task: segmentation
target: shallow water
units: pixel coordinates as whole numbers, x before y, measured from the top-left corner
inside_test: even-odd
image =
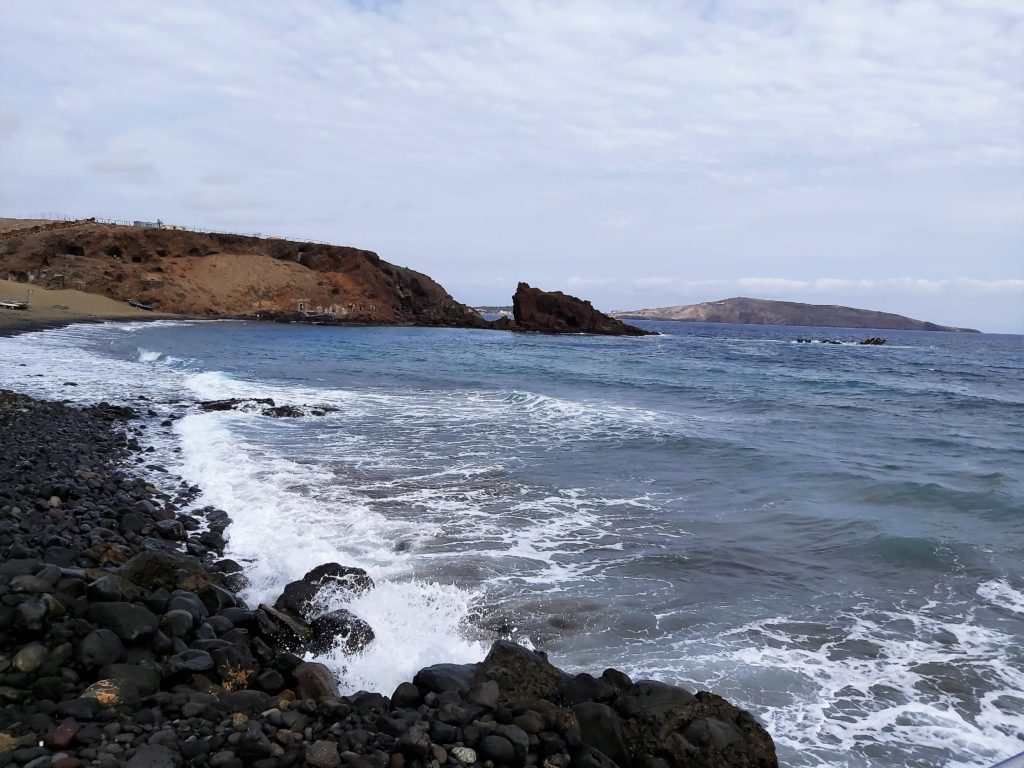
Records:
[[[273,598],[285,582],[330,559],[367,568],[379,587],[348,606],[376,628],[378,639],[358,658],[330,657],[348,689],[389,690],[426,663],[476,660],[499,633],[544,649],[562,667],[600,672],[606,666],[713,690],[755,711],[775,737],[783,763],[796,766],[983,766],[1024,748],[1024,337],[644,322],[668,335],[639,339],[560,337],[436,329],[308,327],[217,322],[84,325],[0,340],[0,386],[83,402],[155,399],[157,411],[186,414],[171,430],[148,426],[157,461],[205,489],[203,500],[232,514],[228,555],[246,564],[252,602]],[[321,417],[273,419],[245,412],[198,413],[185,403],[223,397],[273,397],[278,404],[330,404],[340,410]],[[887,346],[796,344],[797,337],[861,338],[887,336]]]

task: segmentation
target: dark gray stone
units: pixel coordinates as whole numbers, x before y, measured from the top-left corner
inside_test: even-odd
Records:
[[[660,719],[677,709],[693,703],[697,700],[693,694],[682,688],[654,681],[642,680],[634,684],[632,688],[615,699],[615,707],[623,717],[632,718],[640,716]]]
[[[584,702],[572,708],[578,722],[584,744],[598,750],[622,766],[627,766],[630,762],[621,721],[615,711],[608,705],[596,702]]]
[[[157,618],[153,613],[143,606],[130,603],[116,602],[97,602],[90,605],[89,612],[90,618],[98,624],[111,630],[123,640],[130,642],[137,642],[142,641],[150,637],[157,631],[159,623]]]
[[[422,697],[417,687],[412,682],[402,682],[396,689],[390,698],[392,710],[399,709],[416,708],[422,701]]]
[[[421,669],[414,677],[413,683],[424,695],[429,692],[440,693],[453,690],[463,694],[469,690],[477,665],[469,664],[438,664]]]
[[[204,650],[190,649],[172,656],[164,663],[164,675],[169,677],[181,674],[187,674],[208,671],[214,667],[214,658]]]
[[[80,664],[88,669],[96,669],[122,661],[125,657],[125,649],[119,637],[111,629],[101,628],[91,632],[83,638],[78,647],[78,659]]]
[[[116,663],[101,668],[98,675],[100,679],[111,679],[132,685],[142,697],[148,696],[158,692],[160,684],[160,674],[154,669],[140,665]]]
[[[165,746],[156,744],[145,744],[140,746],[132,757],[126,763],[126,768],[176,768],[182,765],[182,759],[180,755]]]
[[[486,736],[481,740],[479,748],[480,753],[485,759],[493,761],[496,765],[510,766],[515,763],[515,750],[511,742],[507,739],[499,735],[491,734]]]

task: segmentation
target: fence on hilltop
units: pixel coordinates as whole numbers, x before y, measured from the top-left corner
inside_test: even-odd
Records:
[[[71,224],[90,221],[108,225],[150,228],[207,234],[246,237],[262,239],[282,240],[336,247],[346,247],[332,242],[302,238],[296,238],[267,235],[257,232],[242,232],[203,228],[186,225],[166,224],[159,220],[155,222],[123,220],[101,217],[75,217],[53,212],[44,212],[37,215],[18,217],[33,220],[44,220]]]

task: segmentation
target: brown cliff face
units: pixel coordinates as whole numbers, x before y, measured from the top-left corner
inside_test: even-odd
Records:
[[[590,302],[559,292],[546,292],[520,282],[513,298],[514,323],[505,324],[512,330],[552,333],[562,333],[639,336],[656,334],[624,323],[596,310]]]
[[[123,301],[137,299],[165,312],[213,316],[254,316],[313,319],[326,322],[484,327],[489,326],[476,312],[453,299],[443,287],[424,274],[385,262],[372,252],[355,248],[238,235],[210,234],[168,229],[108,225],[87,221],[8,229],[0,235],[0,277],[33,281],[44,288],[76,288]]]

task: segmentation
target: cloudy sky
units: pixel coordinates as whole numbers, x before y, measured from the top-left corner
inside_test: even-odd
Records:
[[[986,330],[1024,333],[1024,4],[1018,0],[503,0],[187,2],[0,0],[0,215],[56,214],[145,219],[336,242],[373,249],[389,261],[426,271],[466,303],[508,303],[517,280],[583,295],[605,309],[662,306],[742,295],[863,306]]]

